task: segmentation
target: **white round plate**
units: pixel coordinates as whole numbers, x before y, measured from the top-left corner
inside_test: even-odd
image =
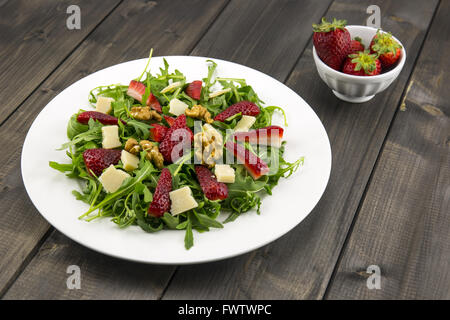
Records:
[[[55,150],[67,141],[66,128],[69,118],[81,108],[89,109],[88,92],[97,86],[120,83],[125,84],[140,75],[146,64],[147,58],[119,64],[94,73],[72,84],[52,100],[39,114],[30,128],[24,143],[21,162],[23,180],[27,191],[33,203],[45,219],[58,230],[75,241],[89,248],[111,256],[140,262],[162,264],[190,264],[224,259],[248,252],[267,244],[285,234],[297,225],[310,213],[321,197],[327,184],[331,168],[331,148],[325,129],[316,114],[300,96],[280,82],[267,75],[253,69],[234,63],[213,58],[182,56],[167,56],[171,71],[177,69],[186,75],[188,81],[205,78],[207,71],[207,59],[213,60],[218,64],[216,75],[223,77],[245,78],[267,106],[274,105],[282,107],[286,111],[288,122],[284,138],[287,142],[285,155],[288,161],[296,161],[301,155],[305,157],[304,165],[288,179],[281,179],[272,196],[264,196],[260,216],[253,210],[242,215],[233,222],[225,224],[223,229],[212,229],[208,232],[200,233],[194,231],[194,245],[189,251],[184,248],[185,231],[165,230],[155,233],[146,233],[137,226],[120,229],[109,218],[97,219],[91,222],[82,221],[77,218],[89,208],[85,203],[76,200],[71,191],[78,188],[80,183],[49,167],[49,161],[69,163],[64,151]],[[150,64],[151,72],[156,73],[163,64],[163,57],[152,57]],[[218,218],[222,221],[227,217],[225,213]],[[280,116],[276,124],[283,123]]]

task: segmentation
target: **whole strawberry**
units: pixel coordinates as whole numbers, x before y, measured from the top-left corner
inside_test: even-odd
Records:
[[[119,162],[121,155],[121,150],[111,149],[104,149],[100,148],[98,149],[88,149],[83,152],[83,157],[85,165],[87,170],[90,175],[95,174],[97,177],[101,175],[104,169],[108,168],[111,165],[115,165]]]
[[[163,216],[165,212],[169,212],[170,208],[170,198],[169,194],[172,189],[172,177],[170,172],[167,168],[163,168],[161,172],[153,198],[148,210],[148,215],[155,217],[159,217]]]
[[[371,52],[379,55],[379,59],[383,68],[386,69],[391,67],[399,60],[401,53],[401,45],[393,38],[391,33],[381,33],[379,29],[376,34],[373,38],[371,42],[370,47]]]
[[[349,54],[357,53],[365,50],[365,48],[363,44],[362,43],[362,39],[358,37],[356,37],[351,41],[350,50]]]
[[[372,76],[377,75],[381,73],[381,64],[375,53],[371,55],[367,49],[366,51],[355,54],[350,54],[344,63],[342,71],[347,74],[359,76]]]
[[[217,181],[217,180],[213,173],[209,169],[205,167],[200,165],[196,165],[195,168],[196,175],[199,182],[202,190],[205,195],[208,199],[213,201],[216,200],[225,200],[228,196],[228,189],[226,184]]]
[[[340,70],[343,63],[350,51],[351,47],[351,37],[349,31],[345,28],[346,22],[345,20],[339,20],[333,19],[333,22],[327,22],[325,18],[322,18],[321,25],[313,24],[313,29],[314,33],[313,38],[313,43],[317,53],[321,60],[330,67],[336,70]]]

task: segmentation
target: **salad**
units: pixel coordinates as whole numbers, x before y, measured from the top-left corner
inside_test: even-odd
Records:
[[[157,73],[152,74],[148,69],[152,51],[142,74],[127,85],[117,84],[95,87],[89,94],[90,110],[80,110],[69,119],[67,130],[68,142],[62,145],[60,150],[65,150],[71,163],[49,162],[50,167],[65,173],[67,177],[80,180],[82,189],[72,191],[76,199],[88,203],[89,209],[78,218],[88,221],[107,216],[121,228],[136,225],[146,232],[157,232],[164,229],[185,230],[185,249],[193,247],[193,229],[203,233],[211,228],[220,228],[253,208],[260,215],[263,194],[270,194],[281,178],[286,178],[293,174],[303,162],[303,157],[292,163],[283,158],[286,143],[283,139],[284,128],[272,124],[272,118],[276,112],[283,115],[286,127],[286,116],[282,108],[275,106],[265,106],[251,86],[242,78],[222,78],[215,74],[217,63],[208,59],[205,64],[205,78],[188,82],[183,73],[178,70],[171,71],[166,60]],[[226,218],[219,219],[220,212],[227,214]]]

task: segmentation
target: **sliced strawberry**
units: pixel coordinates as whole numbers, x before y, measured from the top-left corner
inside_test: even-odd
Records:
[[[150,94],[147,100],[147,106],[149,106],[153,109],[160,113],[162,113],[162,109],[160,104],[157,98],[151,93]]]
[[[172,189],[172,177],[170,172],[168,168],[163,168],[161,172],[153,198],[148,210],[148,215],[155,217],[159,217],[163,216],[165,212],[169,212],[170,208],[170,200],[169,193]]]
[[[83,157],[88,173],[92,175],[93,172],[97,177],[101,175],[104,169],[108,168],[111,165],[116,165],[119,161],[121,157],[121,150],[113,149],[103,149],[88,149],[83,152]]]
[[[142,83],[134,80],[131,80],[126,94],[138,101],[141,102],[146,90],[146,86]],[[147,99],[146,105],[151,107],[153,109],[160,113],[162,113],[162,109],[160,104],[157,98],[151,93],[150,93]]]
[[[239,144],[229,141],[225,143],[226,149],[230,152],[232,152],[239,162],[239,163],[243,163],[244,166],[253,178],[255,180],[259,179],[262,176],[267,174],[270,170],[266,163],[253,153]]]
[[[131,97],[140,102],[142,102],[142,98],[145,93],[146,87],[143,83],[139,82],[140,81],[131,80],[127,91],[127,95]]]
[[[277,147],[280,147],[283,136],[284,131],[282,127],[276,126],[270,126],[258,129],[247,132],[237,132],[233,134],[235,141],[248,142],[254,144],[265,145],[269,145]]]
[[[203,192],[209,200],[225,200],[228,196],[228,189],[226,184],[217,181],[217,180],[213,173],[209,169],[205,167],[200,165],[196,165],[195,170],[197,177]]]
[[[178,116],[173,123],[171,127],[172,128],[179,128],[186,127],[186,116],[187,115],[183,114],[179,116]]]
[[[175,118],[168,116],[165,115],[163,116],[166,121],[167,122],[169,126],[173,126],[174,121],[175,123]]]
[[[260,112],[260,111],[259,107],[255,104],[251,102],[247,101],[242,101],[232,105],[222,112],[217,115],[214,119],[214,120],[223,122],[224,121],[235,114],[242,113],[242,115],[253,116],[257,116]]]
[[[169,128],[166,127],[162,125],[156,123],[151,125],[154,127],[150,129],[150,137],[153,141],[160,142],[161,142],[169,129]]]
[[[185,90],[186,94],[192,98],[196,100],[199,100],[201,96],[202,85],[202,81],[198,80],[197,80],[188,84],[188,85]]]
[[[193,134],[191,130],[186,126],[186,117],[184,114],[177,117],[172,126],[168,130],[164,138],[159,146],[159,150],[163,156],[166,162],[175,162],[179,158],[183,156],[183,150],[186,146],[190,145],[193,141]],[[173,149],[176,147],[176,150]]]
[[[117,125],[119,120],[115,117],[100,112],[94,111],[87,111],[80,113],[77,117],[77,121],[80,123],[84,124],[88,124],[90,118],[91,119],[96,120],[105,125]],[[123,121],[122,119],[122,123],[127,124]]]

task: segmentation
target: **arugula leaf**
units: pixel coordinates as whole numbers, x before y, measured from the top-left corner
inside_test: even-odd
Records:
[[[67,128],[67,137],[71,140],[77,135],[87,131],[89,127],[90,126],[79,123],[77,120],[78,114],[83,111],[81,109],[80,112],[71,116]]]
[[[94,121],[91,117],[88,124],[89,128],[86,132],[82,132],[73,137],[72,140],[64,144],[58,149],[56,150],[63,150],[83,142],[93,141],[94,140],[101,141],[102,137],[102,135],[101,131],[102,125],[98,122]]]
[[[106,196],[104,200],[99,203],[91,208],[85,213],[79,218],[81,218],[100,208],[112,203],[118,198],[126,194],[129,194],[130,191],[134,189],[135,185],[139,183],[148,178],[151,173],[157,171],[149,161],[146,161],[144,165],[140,170],[136,172],[136,176],[128,178],[124,182],[121,188],[117,191]]]
[[[140,121],[134,120],[127,120],[127,126],[131,126],[134,130],[137,136],[143,140],[148,139],[150,131],[149,131],[152,126],[146,123]]]
[[[185,244],[185,248],[188,250],[192,247],[194,243],[193,240],[192,223],[190,219],[187,220],[185,239],[184,238]]]
[[[193,211],[200,224],[205,227],[222,228],[223,228],[223,225],[219,222],[217,220],[213,219],[208,216],[204,214],[201,214],[195,211],[194,209]]]
[[[201,93],[201,99],[202,105],[209,100],[209,96],[210,88],[214,83],[213,81],[212,83],[212,78],[217,65],[214,61],[210,60],[206,60],[211,64],[208,67],[208,73],[207,77],[203,79],[204,86]]]
[[[161,218],[170,230],[171,229],[177,229],[177,227],[179,224],[179,216],[174,217],[171,214],[166,212]]]

